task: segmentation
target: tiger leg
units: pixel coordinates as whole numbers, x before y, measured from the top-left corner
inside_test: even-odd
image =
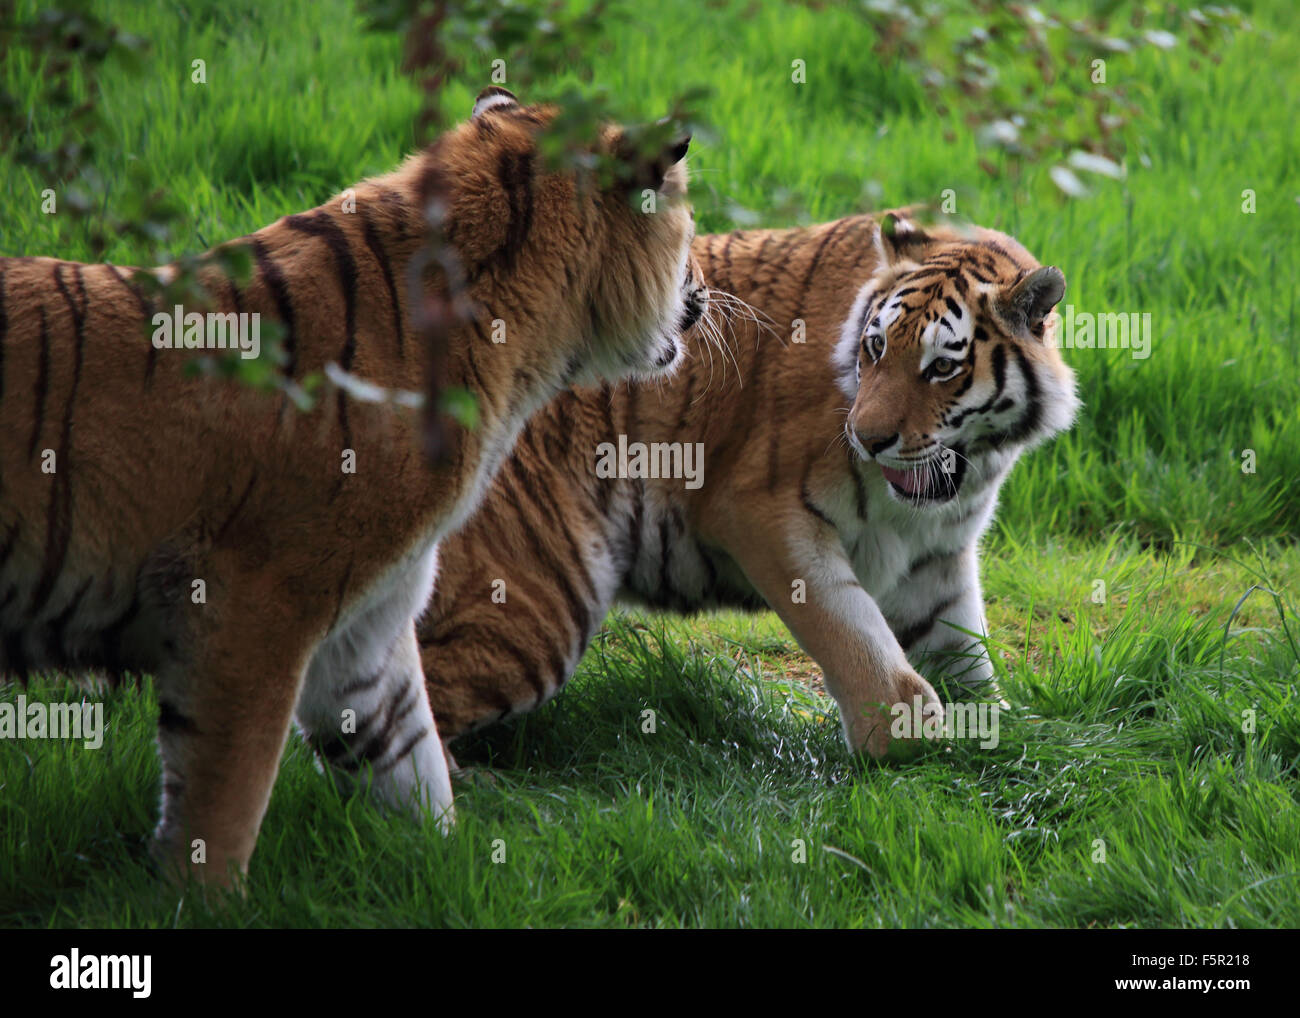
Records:
[[[902,703],[910,708],[919,696],[923,714],[941,715],[942,709],[931,685],[912,669],[875,601],[860,585],[835,530],[800,506],[771,514],[761,521],[746,517],[744,531],[734,536],[728,549],[753,584],[790,629],[795,638],[823,669],[827,686],[839,707],[845,737],[850,749],[881,757],[891,750],[891,706]]]
[[[312,657],[296,712],[297,723],[316,750],[327,774],[350,791],[365,789],[385,805],[433,815],[445,831],[454,818],[448,765],[426,694],[413,617],[425,603],[432,583],[436,554],[431,551],[410,576],[400,580],[393,589],[338,626]]]
[[[296,717],[329,775],[348,791],[367,791],[387,806],[433,815],[445,832],[454,818],[449,768],[424,688],[424,678],[412,619],[403,633],[392,638],[385,649],[375,644],[367,655],[337,645],[317,656],[309,673]]]
[[[158,736],[163,778],[162,814],[154,835],[153,855],[170,878],[183,880],[187,875],[206,884],[227,887],[238,884],[248,866],[273,787],[301,681],[311,649],[302,625],[276,608],[268,590],[254,592],[252,582],[241,586],[250,595],[217,607],[211,603],[214,584],[210,584],[208,612],[221,620],[207,623],[195,645],[157,669],[156,680],[160,705]]]
[[[972,545],[949,556],[934,557],[908,578],[906,604],[891,607],[888,621],[914,666],[943,685],[952,696],[990,695],[1000,699],[986,645],[987,627],[979,578],[977,549]]]
[[[489,504],[465,530],[443,541],[443,568],[428,610],[418,627],[428,697],[442,737],[448,743],[466,733],[543,706],[570,680],[590,641],[614,602],[621,574],[609,541],[593,529],[582,529],[583,513],[566,510],[564,520],[582,554],[572,558],[551,550],[547,543],[559,541],[559,526],[544,532],[531,520],[505,515],[512,507]],[[509,545],[511,535],[521,540],[523,548]]]

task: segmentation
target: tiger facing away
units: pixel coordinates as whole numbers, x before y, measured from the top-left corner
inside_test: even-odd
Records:
[[[522,106],[503,88],[481,94],[470,119],[391,173],[356,185],[354,214],[336,198],[314,210],[285,218],[247,238],[255,266],[245,287],[210,265],[201,277],[219,312],[261,313],[281,323],[290,379],[321,371],[330,362],[388,390],[422,390],[429,370],[430,349],[410,325],[407,277],[426,240],[424,194],[431,177],[446,197],[445,235],[457,252],[474,320],[452,328],[445,353],[445,384],[465,387],[477,397],[480,420],[476,430],[451,429],[445,456],[432,468],[420,451],[418,413],[390,402],[361,402],[336,389],[303,414],[282,395],[184,373],[186,360],[205,351],[157,349],[146,326],[155,310],[125,269],[40,258],[0,259],[0,674],[23,676],[46,667],[156,676],[164,795],[153,849],[171,875],[240,884],[263,817],[292,718],[341,780],[367,787],[383,801],[451,821],[452,799],[447,764],[423,688],[414,618],[426,605],[437,566],[436,542],[473,511],[529,413],[576,379],[648,377],[673,368],[681,356],[681,331],[703,298],[687,265],[694,222],[685,201],[684,140],[632,169],[659,191],[658,211],[646,215],[631,205],[626,183],[599,188],[544,168],[535,137],[555,110]],[[427,295],[447,292],[441,268],[414,277]],[[602,128],[600,149],[624,146],[620,129]],[[494,319],[504,324],[505,343],[489,338]]]
[[[921,698],[924,712],[943,715],[933,687],[913,667],[932,668],[965,693],[991,683],[992,668],[979,635],[985,634],[977,545],[994,512],[998,488],[1021,452],[1070,425],[1077,406],[1073,375],[1054,348],[1049,313],[1065,289],[1060,270],[1041,267],[1017,241],[988,229],[921,228],[900,212],[879,220],[861,215],[809,228],[697,237],[693,249],[710,288],[709,312],[689,336],[686,364],[667,385],[611,384],[564,394],[531,421],[473,521],[441,549],[447,572],[418,628],[430,698],[445,741],[494,720],[536,708],[563,686],[617,595],[678,613],[721,607],[772,608],[823,670],[850,748],[880,757],[891,749],[889,706]],[[733,317],[734,341],[716,350],[705,337],[731,293],[753,307],[751,315]],[[628,449],[624,477],[608,478],[620,442]],[[631,465],[640,453],[649,470]]]

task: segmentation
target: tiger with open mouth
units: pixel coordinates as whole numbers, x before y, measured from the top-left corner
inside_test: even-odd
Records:
[[[1052,309],[1065,291],[1062,272],[1040,264],[1013,238],[988,229],[922,228],[902,212],[879,217],[857,216],[805,229],[745,231],[696,238],[693,248],[710,290],[709,310],[688,337],[689,360],[668,385],[626,383],[566,392],[532,420],[471,525],[443,545],[444,576],[419,630],[430,699],[444,740],[503,717],[537,708],[564,684],[617,596],[680,613],[720,607],[773,608],[823,670],[851,748],[882,756],[891,749],[890,706],[903,703],[942,713],[935,689],[916,669],[970,690],[988,689],[994,673],[982,640],[985,630],[977,547],[994,514],[998,488],[1021,453],[1070,426],[1078,407],[1073,375],[1056,350]],[[668,466],[685,445],[703,451],[702,474],[686,484],[669,470],[632,470],[617,478],[597,469],[598,450],[621,440]]]

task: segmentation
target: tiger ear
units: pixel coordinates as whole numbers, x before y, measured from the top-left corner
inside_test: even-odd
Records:
[[[913,221],[900,212],[890,211],[881,218],[875,238],[875,244],[879,267],[894,266],[905,260],[916,260],[919,250],[932,239]]]
[[[625,185],[634,190],[649,189],[667,194],[678,194],[685,191],[686,180],[684,170],[677,167],[687,155],[692,135],[684,131],[674,136],[655,151],[645,152],[636,139],[625,134],[620,136],[614,146],[614,158],[623,166],[621,174]]]
[[[1044,320],[1065,293],[1065,279],[1060,270],[1053,265],[1037,268],[1004,292],[997,303],[999,312],[1015,332],[1027,332],[1035,336],[1041,336]]]
[[[686,157],[692,136],[688,132],[679,135],[666,145],[654,162],[652,168],[653,185],[656,191],[666,192],[670,191],[679,192],[685,189],[685,169],[679,166]],[[677,182],[670,180],[670,174],[675,174]]]
[[[511,107],[518,109],[520,105],[515,95],[505,88],[498,86],[490,86],[479,93],[472,110],[471,120],[477,120],[489,110]]]

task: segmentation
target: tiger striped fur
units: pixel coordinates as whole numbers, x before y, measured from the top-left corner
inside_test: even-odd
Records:
[[[457,251],[473,321],[450,330],[444,378],[476,395],[480,418],[476,430],[452,429],[443,460],[431,468],[419,450],[419,414],[393,402],[361,402],[337,389],[304,414],[281,395],[185,374],[186,363],[204,350],[159,350],[150,342],[151,300],[123,268],[26,257],[0,259],[0,673],[20,676],[49,667],[156,676],[164,795],[153,849],[170,873],[227,885],[247,868],[293,718],[335,776],[370,789],[384,802],[451,820],[452,796],[444,752],[424,692],[413,618],[426,606],[437,567],[437,542],[471,513],[531,412],[576,379],[651,377],[673,368],[681,355],[681,331],[702,299],[688,265],[692,218],[685,202],[684,141],[641,167],[659,189],[658,211],[645,215],[632,206],[626,184],[599,190],[543,168],[535,136],[555,111],[521,106],[504,89],[483,92],[471,118],[394,172],[356,185],[354,215],[338,197],[314,210],[282,219],[247,238],[256,267],[242,289],[210,263],[201,277],[217,311],[259,313],[282,324],[288,377],[298,380],[331,364],[390,390],[421,390],[431,353],[409,323],[408,278],[433,295],[447,292],[442,268],[420,271],[429,180],[446,199],[445,234]],[[623,136],[611,125],[598,144],[613,149]],[[489,338],[494,318],[504,324],[505,343]]]
[[[667,385],[622,384],[565,393],[531,421],[473,522],[442,547],[447,573],[418,629],[428,690],[445,739],[539,705],[563,686],[617,596],[678,613],[718,607],[773,608],[823,670],[851,748],[883,756],[891,744],[886,707],[920,695],[927,711],[942,711],[933,687],[914,667],[974,689],[993,677],[983,643],[967,634],[984,634],[978,543],[994,512],[998,488],[1021,452],[1070,425],[1077,405],[1072,374],[1053,347],[1047,315],[1064,290],[1060,271],[1040,266],[1016,240],[990,230],[921,229],[900,213],[878,219],[861,215],[806,229],[741,232],[697,238],[693,247],[711,291],[710,313],[688,336],[689,360]],[[596,477],[597,447],[621,437],[629,443],[702,443],[704,475],[696,491],[679,479]],[[754,310],[730,316],[726,345],[710,344],[731,293]]]

